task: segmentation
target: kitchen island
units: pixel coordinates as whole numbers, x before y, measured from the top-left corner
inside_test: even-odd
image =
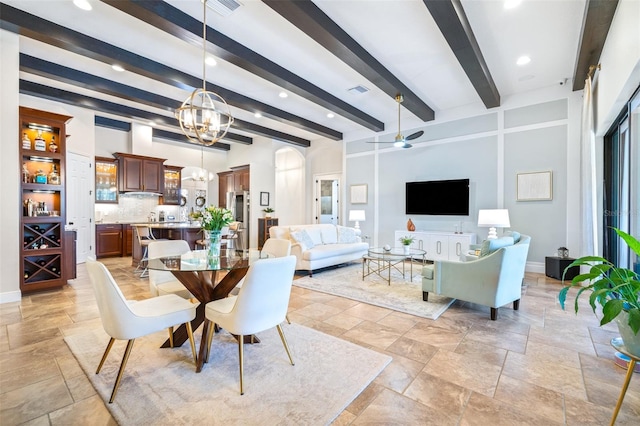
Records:
[[[183,239],[188,242],[191,248],[195,249],[195,241],[202,238],[201,228],[199,222],[135,222],[120,221],[116,222],[101,222],[96,224],[96,258],[132,256],[132,264],[136,267],[142,256],[142,251],[135,232],[135,227],[149,227],[155,238],[172,239],[172,240]]]
[[[148,222],[146,223],[134,223],[130,225],[134,230],[132,258],[132,266],[137,266],[142,258],[143,252],[142,248],[137,237],[136,228],[139,227],[143,228],[148,227],[154,238],[158,239],[181,240],[186,240],[191,249],[195,249],[196,240],[203,239],[201,225],[197,222]]]

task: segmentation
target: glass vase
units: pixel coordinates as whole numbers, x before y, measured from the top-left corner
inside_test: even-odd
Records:
[[[209,233],[208,257],[211,258],[215,257],[219,258],[221,250],[221,230],[210,230]]]

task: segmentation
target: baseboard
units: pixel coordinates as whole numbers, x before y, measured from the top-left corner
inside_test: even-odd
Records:
[[[8,292],[0,293],[0,304],[15,302],[16,302],[20,301],[22,296],[21,291],[17,290],[19,291],[12,291]]]
[[[545,266],[544,262],[527,262],[525,267],[525,271],[527,272],[540,273],[544,274],[545,272]]]

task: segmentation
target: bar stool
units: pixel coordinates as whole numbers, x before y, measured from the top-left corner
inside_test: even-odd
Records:
[[[138,242],[143,251],[142,257],[133,273],[137,273],[141,270],[140,274],[140,278],[148,277],[147,261],[148,263],[148,246],[150,242],[155,241],[162,241],[167,239],[156,239],[153,234],[150,228],[146,226],[134,226],[134,228]]]

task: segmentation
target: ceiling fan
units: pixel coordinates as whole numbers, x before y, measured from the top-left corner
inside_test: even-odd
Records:
[[[413,146],[407,142],[418,138],[424,134],[424,131],[420,131],[413,133],[406,137],[403,136],[401,132],[400,113],[401,104],[404,99],[402,94],[396,94],[395,99],[398,104],[398,132],[395,137],[394,141],[369,141],[366,143],[392,143],[395,147],[406,148],[410,148]]]

